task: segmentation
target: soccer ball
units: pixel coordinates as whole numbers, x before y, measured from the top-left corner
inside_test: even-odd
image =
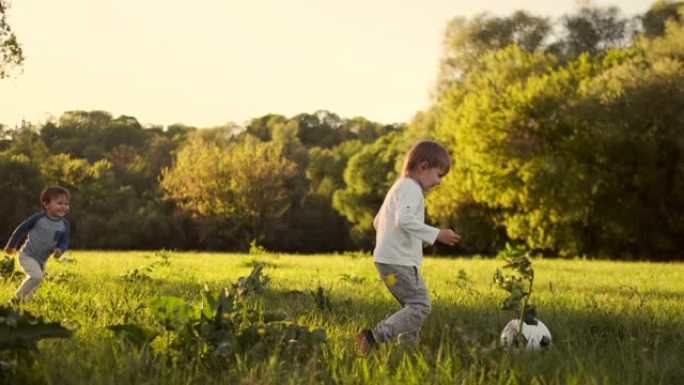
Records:
[[[539,320],[535,318],[536,325],[523,322],[522,334],[526,338],[527,342],[526,348],[532,350],[536,350],[550,346],[551,340],[551,334],[548,328]],[[518,330],[520,321],[517,318],[509,322],[502,331],[500,338],[502,345],[506,346],[510,346],[513,344],[515,336]]]

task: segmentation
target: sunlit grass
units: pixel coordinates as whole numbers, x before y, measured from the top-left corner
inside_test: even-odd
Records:
[[[499,309],[506,293],[492,285],[492,276],[503,262],[489,259],[425,259],[424,274],[433,297],[433,311],[424,326],[420,344],[415,347],[400,347],[389,343],[368,358],[358,358],[350,339],[357,330],[371,326],[398,307],[377,277],[371,258],[347,255],[300,256],[267,254],[259,256],[211,253],[170,253],[170,265],[161,264],[159,254],[152,252],[71,252],[71,263],[50,262],[47,268],[49,277],[26,309],[33,313],[78,329],[73,339],[42,341],[33,361],[19,360],[15,367],[14,383],[94,384],[129,384],[140,383],[185,384],[217,383],[274,384],[330,383],[337,384],[672,384],[684,383],[684,370],[679,363],[684,352],[684,264],[627,263],[584,261],[535,260],[534,300],[540,317],[553,333],[553,348],[543,353],[512,354],[497,346],[499,332],[513,316]],[[196,362],[179,367],[160,354],[130,348],[105,328],[109,325],[128,322],[151,326],[155,323],[145,306],[151,298],[162,295],[179,296],[199,308],[203,286],[218,290],[247,275],[256,263],[265,263],[265,274],[272,278],[262,300],[268,310],[277,311],[294,321],[325,330],[330,341],[306,363],[292,366],[274,357],[257,363],[245,362],[219,369],[211,369]],[[332,310],[318,309],[311,293],[321,287],[332,303]],[[19,282],[0,282],[0,300],[8,300]]]

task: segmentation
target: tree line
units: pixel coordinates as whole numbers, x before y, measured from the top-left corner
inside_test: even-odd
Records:
[[[241,126],[234,124],[202,129],[181,124],[143,127],[133,116],[114,117],[105,111],[71,111],[50,122],[0,130],[0,189],[5,215],[0,218],[0,239],[6,239],[19,221],[38,208],[37,194],[46,184],[60,184],[72,190],[72,244],[77,248],[246,250],[253,241],[273,251],[312,253],[373,248],[372,220],[389,186],[398,176],[403,154],[417,139],[432,138],[445,143],[454,157],[454,167],[440,188],[428,196],[428,218],[434,225],[453,227],[464,236],[458,250],[432,250],[437,253],[492,253],[510,242],[520,243],[548,256],[665,260],[679,259],[684,241],[684,35],[682,3],[658,1],[643,15],[624,19],[617,8],[586,8],[554,20],[519,11],[505,18],[484,14],[469,19],[455,18],[447,26],[432,106],[404,124],[383,124],[360,117],[343,118],[327,110],[288,117],[272,114],[256,118]]]

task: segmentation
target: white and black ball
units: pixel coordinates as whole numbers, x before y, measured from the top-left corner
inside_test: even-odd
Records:
[[[530,350],[536,350],[548,347],[551,343],[552,337],[550,332],[546,325],[536,318],[531,323],[523,322],[522,333],[526,340],[527,341],[526,348]],[[500,338],[502,345],[506,346],[510,346],[514,343],[516,334],[518,331],[521,320],[515,319],[509,322],[502,331]]]

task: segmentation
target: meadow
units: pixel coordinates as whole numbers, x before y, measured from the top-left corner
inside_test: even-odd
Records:
[[[536,275],[532,300],[537,306],[538,314],[554,335],[550,349],[537,352],[512,351],[498,345],[499,332],[514,315],[500,308],[507,293],[492,283],[493,274],[504,265],[501,260],[480,258],[426,258],[423,271],[433,297],[433,311],[426,322],[418,345],[385,344],[367,357],[358,356],[352,337],[361,328],[369,327],[399,307],[376,275],[371,257],[360,253],[339,255],[229,254],[217,253],[70,251],[62,261],[49,261],[48,276],[32,302],[23,305],[21,309],[76,330],[72,338],[42,340],[34,352],[3,351],[0,359],[12,365],[2,373],[1,382],[11,384],[478,384],[684,384],[684,264],[542,259],[532,261]],[[262,266],[265,277],[255,293],[248,294],[249,305],[230,317],[243,320],[256,315],[256,323],[267,323],[271,313],[284,322],[279,328],[258,327],[254,347],[218,346],[232,354],[224,355],[212,352],[182,329],[158,323],[150,305],[157,298],[178,297],[195,311],[208,303],[202,292],[218,292],[225,287],[236,290],[239,277],[248,277],[256,266]],[[300,348],[291,348],[293,339],[270,346],[257,342],[271,333],[288,333],[285,325],[299,324],[298,335],[309,336],[305,330],[325,332],[325,342],[300,342]],[[110,325],[134,324],[160,333],[150,344],[136,344],[109,329]],[[19,282],[0,279],[0,301],[8,301]]]

